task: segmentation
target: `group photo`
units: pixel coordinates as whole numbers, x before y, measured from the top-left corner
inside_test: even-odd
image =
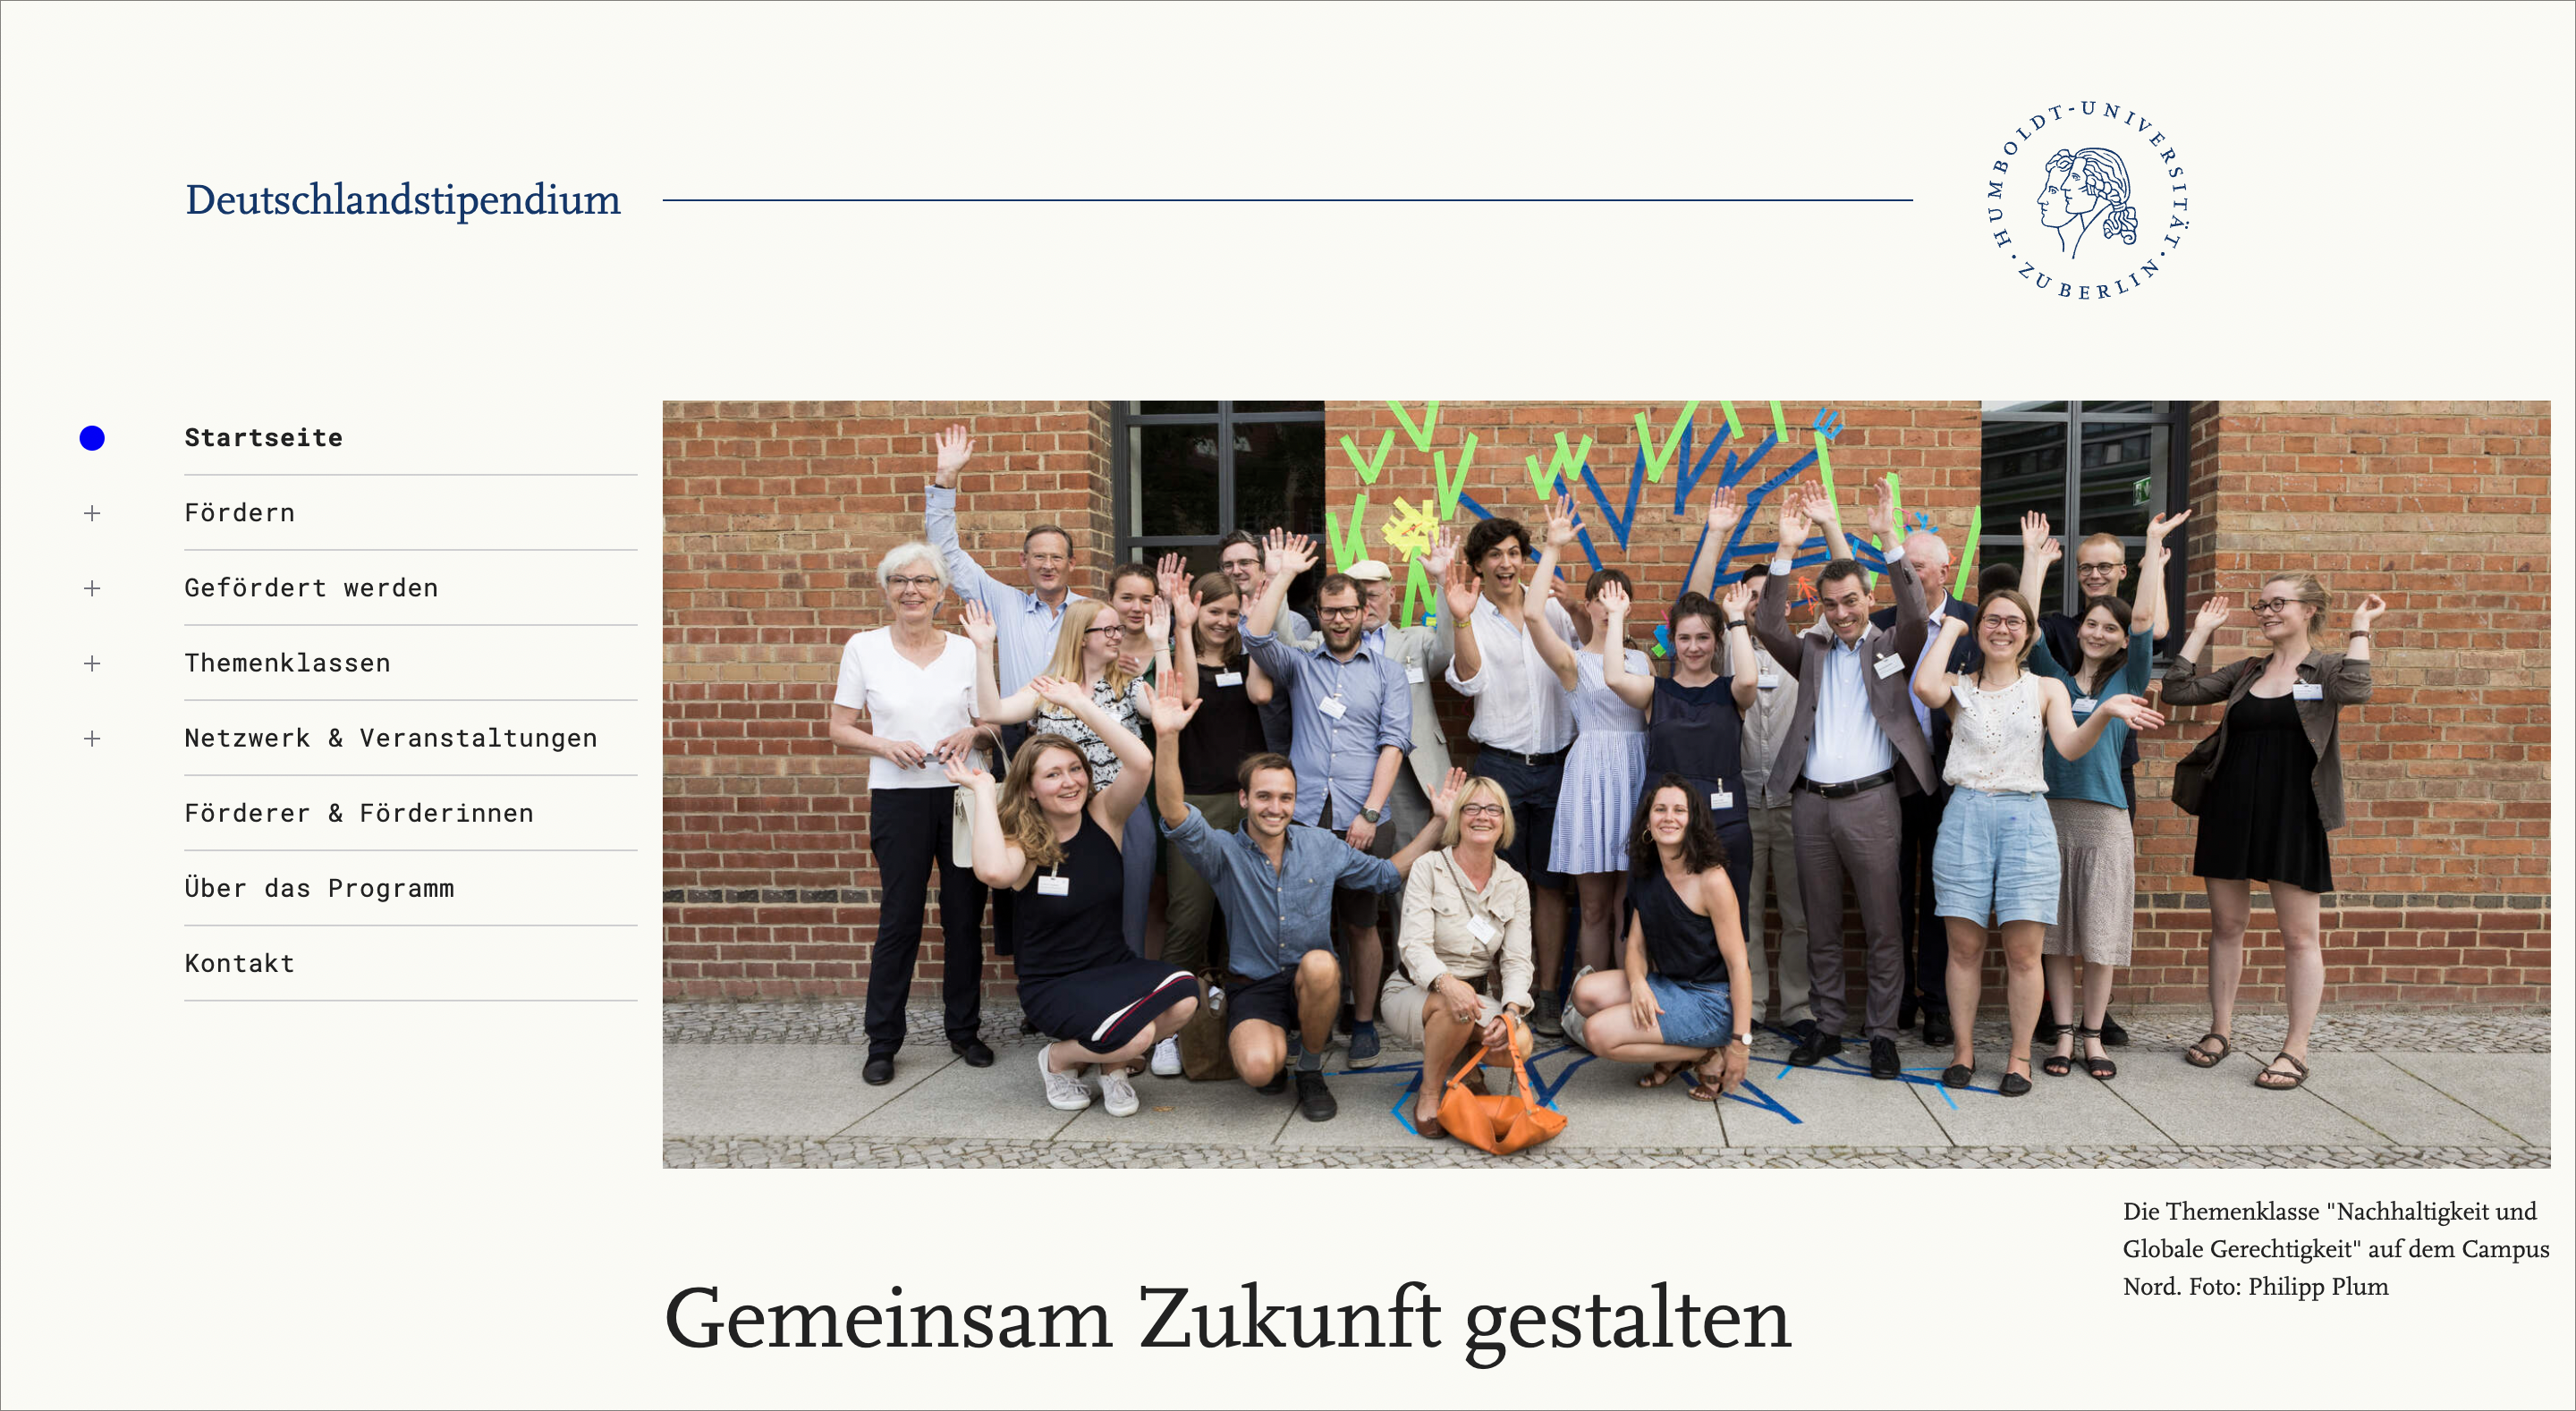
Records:
[[[665,1164],[690,1166],[1823,1165],[2547,1165],[2549,407],[2545,403],[2123,401],[1809,402],[1683,399],[1660,402],[670,402],[665,420]]]

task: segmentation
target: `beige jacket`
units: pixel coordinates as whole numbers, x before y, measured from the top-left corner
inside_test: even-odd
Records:
[[[1430,683],[1443,677],[1451,663],[1453,639],[1444,614],[1435,627],[1386,627],[1386,651],[1405,673],[1410,684],[1412,747],[1406,756],[1410,770],[1426,798],[1436,796],[1453,766]]]
[[[1401,957],[1410,980],[1427,989],[1443,975],[1454,974],[1465,980],[1498,982],[1500,1002],[1527,1010],[1533,1004],[1530,989],[1534,974],[1530,934],[1531,905],[1527,883],[1509,864],[1498,858],[1484,893],[1471,891],[1449,848],[1421,858],[1411,870],[1403,896],[1399,936]],[[1492,934],[1480,940],[1472,928],[1475,918],[1483,918]]]

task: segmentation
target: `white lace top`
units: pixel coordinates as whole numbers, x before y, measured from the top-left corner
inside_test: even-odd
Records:
[[[1979,691],[1974,672],[1953,676],[1954,715],[1951,742],[1943,777],[1948,784],[1991,792],[2046,794],[2047,785],[2043,770],[2044,723],[2041,712],[2041,677],[2025,669],[2014,684],[1992,691]]]

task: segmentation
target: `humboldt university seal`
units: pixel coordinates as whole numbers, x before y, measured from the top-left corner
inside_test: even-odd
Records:
[[[2135,110],[2095,98],[2037,108],[2003,139],[1983,173],[1986,236],[2024,287],[2048,298],[2079,302],[2115,299],[2139,290],[2168,271],[2190,228],[2189,189],[2179,148],[2160,123]]]

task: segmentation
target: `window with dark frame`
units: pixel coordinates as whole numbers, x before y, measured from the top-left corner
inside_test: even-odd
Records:
[[[1165,553],[1181,553],[1194,576],[1217,570],[1219,541],[1238,527],[1257,534],[1274,526],[1314,538],[1320,554],[1325,540],[1325,404],[1321,401],[1211,401],[1117,401],[1113,416],[1113,505],[1119,558],[1152,564]],[[1311,618],[1314,592],[1326,567],[1321,564],[1290,587],[1289,605]]]
[[[2119,537],[2132,569],[2122,591],[2133,595],[2140,580],[2146,528],[2153,515],[2173,513],[2188,505],[2187,465],[2189,401],[2120,400],[2116,401],[1988,401],[1983,404],[1981,442],[1982,557],[1986,563],[2021,561],[2021,515],[2032,510],[2046,514],[2065,552],[2038,608],[2041,613],[2071,611],[2076,600],[2076,557],[2082,540],[2098,532]],[[2182,623],[2181,592],[2189,526],[2167,545],[2175,552],[2163,583],[2170,621]]]

